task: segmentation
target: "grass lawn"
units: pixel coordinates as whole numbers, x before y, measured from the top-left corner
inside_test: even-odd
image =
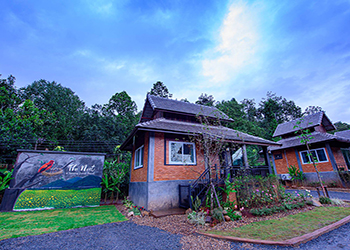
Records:
[[[115,206],[101,206],[99,207],[77,208],[34,211],[20,212],[4,212],[0,213],[0,240],[31,235],[37,235],[45,233],[55,232],[70,229],[115,222],[119,222],[127,220],[116,208]]]
[[[350,207],[320,207],[310,211],[293,215],[287,216],[283,218],[256,222],[237,228],[231,231],[207,231],[206,233],[244,238],[279,241],[290,239],[296,237],[309,233],[333,223],[350,215]]]

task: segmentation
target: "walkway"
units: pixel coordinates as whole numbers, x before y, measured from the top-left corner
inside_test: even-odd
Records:
[[[345,200],[349,200],[350,202],[350,193],[342,192],[328,191],[330,198],[335,198]],[[291,193],[295,193],[295,191],[302,192],[306,192],[303,190],[293,190],[289,189],[285,191]],[[311,191],[311,195],[316,198],[318,198],[318,194],[317,191]]]

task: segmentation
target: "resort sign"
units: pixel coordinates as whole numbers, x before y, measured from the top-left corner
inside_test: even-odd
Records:
[[[102,173],[105,154],[70,152],[42,151],[24,150],[20,150],[15,164],[9,188],[5,192],[2,202],[0,206],[0,211],[14,211],[33,210],[74,207],[89,206],[98,206],[100,202]]]

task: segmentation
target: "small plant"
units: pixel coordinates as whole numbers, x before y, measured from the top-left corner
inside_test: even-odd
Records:
[[[138,216],[142,214],[141,213],[140,209],[136,206],[135,206],[130,210],[129,211],[129,212],[133,212],[134,216]]]
[[[221,208],[215,208],[214,210],[213,208],[212,216],[213,218],[219,221],[223,221],[223,209]]]
[[[331,204],[332,203],[330,198],[324,196],[320,196],[322,197],[319,197],[319,202],[322,204]]]
[[[9,171],[4,172],[4,176],[2,178],[0,175],[0,193],[4,190],[9,187],[9,183],[12,178],[12,174],[13,170]]]
[[[193,200],[193,196],[191,196],[192,206],[193,210],[195,211],[199,211],[201,205],[201,201],[197,195],[196,200]]]
[[[188,217],[189,222],[192,224],[201,225],[205,225],[205,217],[204,213],[200,212],[196,212],[194,211],[190,213],[189,212],[187,219]]]
[[[293,165],[291,165],[288,169],[289,174],[292,178],[292,180],[304,180],[305,178],[305,176],[303,172],[301,172],[298,168]]]
[[[129,199],[127,196],[123,201],[123,204],[126,208],[131,209],[135,206],[133,202],[130,200]]]

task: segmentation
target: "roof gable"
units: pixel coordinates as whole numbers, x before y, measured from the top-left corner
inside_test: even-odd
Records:
[[[216,108],[197,104],[180,101],[156,96],[147,94],[147,96],[143,112],[145,115],[151,107],[153,111],[155,110],[159,110],[173,112],[190,115],[192,116],[201,115],[214,118],[218,118],[223,120],[234,121],[221,111]]]
[[[275,137],[292,133],[298,130],[298,128],[294,128],[295,125],[296,127],[298,120],[299,122],[302,118],[302,121],[300,125],[303,129],[310,128],[321,125],[322,124],[326,130],[327,131],[335,130],[335,127],[322,110],[321,112],[317,112],[317,113],[302,117],[292,121],[284,123],[278,125],[274,133],[273,137]]]

